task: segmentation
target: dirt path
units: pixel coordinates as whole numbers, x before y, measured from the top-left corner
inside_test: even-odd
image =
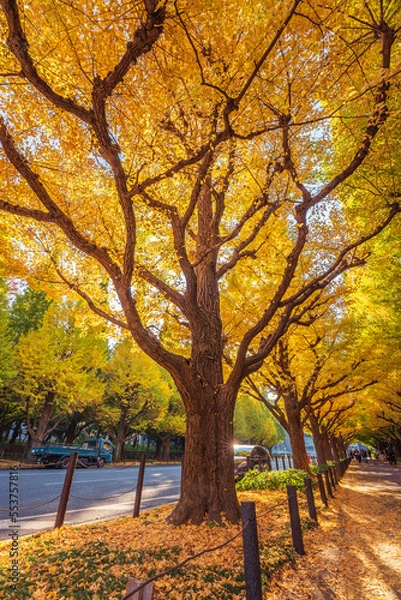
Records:
[[[296,567],[286,569],[278,579],[273,581],[265,598],[271,600],[401,600],[401,468],[378,462],[359,464],[352,463],[346,475],[339,486],[329,508],[321,514],[321,526],[305,537],[306,556],[297,560]]]

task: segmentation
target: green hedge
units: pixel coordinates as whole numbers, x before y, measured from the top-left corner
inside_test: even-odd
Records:
[[[238,491],[261,490],[270,490],[285,489],[287,485],[295,485],[300,490],[304,490],[304,478],[309,476],[305,470],[289,469],[282,471],[266,471],[260,472],[254,469],[247,472],[245,475],[236,485]]]

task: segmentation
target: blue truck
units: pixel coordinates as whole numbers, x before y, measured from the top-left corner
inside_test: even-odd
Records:
[[[56,444],[50,444],[32,448],[30,452],[30,462],[47,466],[53,466],[56,468],[66,468],[68,464],[70,456],[72,452],[78,452],[78,461],[87,466],[94,465],[101,469],[106,463],[112,463],[112,445],[109,440],[100,438],[86,440],[80,445]]]

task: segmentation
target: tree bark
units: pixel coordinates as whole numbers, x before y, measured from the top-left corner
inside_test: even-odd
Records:
[[[182,481],[181,495],[178,504],[168,519],[174,524],[180,524],[188,521],[199,524],[206,519],[210,522],[221,522],[223,516],[230,522],[238,522],[240,518],[240,509],[236,494],[233,472],[234,467],[233,452],[233,416],[234,402],[229,402],[222,391],[215,396],[207,386],[203,391],[203,398],[199,397],[199,388],[187,416],[185,453],[183,468],[185,475]]]
[[[285,408],[288,422],[288,432],[292,448],[293,456],[293,465],[295,469],[302,469],[308,472],[310,471],[304,436],[304,430],[301,419],[301,411],[296,400],[295,403],[290,397],[284,397]]]
[[[336,436],[332,435],[331,435],[329,439],[331,444],[332,452],[335,461],[339,461],[340,460],[339,455]]]
[[[163,460],[168,463],[170,456],[170,451],[171,439],[172,435],[169,433],[168,433],[165,435],[164,442]]]
[[[155,459],[156,460],[161,460],[163,442],[159,435],[158,437],[157,435],[156,440]]]
[[[55,426],[48,430],[48,425],[51,418],[54,405],[55,397],[55,392],[48,391],[46,396],[43,410],[36,428],[32,427],[30,418],[27,419],[28,426],[28,430],[31,438],[31,447],[39,446],[42,444],[46,434],[51,432],[55,427]]]
[[[127,431],[127,422],[128,406],[122,402],[120,405],[120,417],[116,434],[113,430],[109,430],[109,435],[115,445],[113,452],[113,458],[114,462],[121,462],[123,458],[124,445],[127,437],[126,433]]]
[[[318,464],[322,465],[326,464],[327,460],[325,450],[324,438],[320,430],[320,429],[317,417],[315,416],[313,412],[310,412],[309,417],[309,422],[311,427],[312,435],[317,455],[317,460]]]
[[[326,456],[326,462],[330,460],[331,461],[335,460],[334,459],[328,433],[324,428],[322,432],[323,439],[325,458]]]

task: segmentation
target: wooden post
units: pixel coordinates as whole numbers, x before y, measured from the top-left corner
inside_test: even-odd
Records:
[[[251,458],[252,457],[248,456],[246,458],[246,468],[247,472],[252,469],[252,463]]]
[[[245,572],[246,594],[246,600],[262,600],[262,587],[257,527],[256,515],[254,502],[241,502],[243,533],[244,562]]]
[[[66,472],[64,482],[57,513],[54,528],[59,528],[63,526],[64,521],[69,497],[74,473],[78,458],[78,452],[72,452],[70,456],[69,461]]]
[[[148,584],[137,592],[132,594],[140,586],[145,583],[133,578],[129,578],[127,585],[125,599],[129,595],[130,600],[152,600],[154,588],[153,583]]]
[[[335,489],[336,491],[336,483],[334,474],[334,470],[332,466],[328,470],[333,492]]]
[[[277,455],[273,458],[275,459],[276,470],[279,470],[278,458]]]
[[[325,470],[324,473],[325,480],[327,492],[328,496],[332,498],[334,497],[332,491],[331,483],[330,482],[329,474],[327,470]]]
[[[287,485],[287,490],[288,500],[292,534],[293,544],[294,549],[298,554],[303,555],[305,554],[299,510],[297,496],[296,487],[292,485]]]
[[[316,508],[313,491],[312,487],[312,483],[311,479],[307,477],[308,478],[304,478],[305,489],[306,493],[308,508],[310,517],[318,524],[318,520]]]
[[[323,503],[327,508],[328,505],[328,501],[324,485],[323,479],[321,474],[317,474],[317,478],[321,499]]]
[[[282,456],[282,460],[283,470],[286,470],[286,466],[284,453]]]
[[[139,516],[141,500],[142,493],[143,487],[144,473],[145,469],[146,455],[144,452],[141,456],[137,482],[135,502],[133,516],[134,518]]]

